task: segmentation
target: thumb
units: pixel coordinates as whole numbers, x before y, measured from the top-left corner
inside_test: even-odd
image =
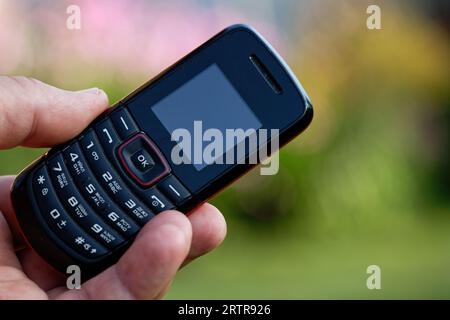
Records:
[[[34,147],[46,147],[61,143],[77,135],[94,119],[108,107],[108,98],[102,90],[95,88],[74,92],[59,89],[34,79],[23,77],[0,76],[0,150],[20,145]]]

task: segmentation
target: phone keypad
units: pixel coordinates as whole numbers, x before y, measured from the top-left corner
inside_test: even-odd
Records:
[[[155,215],[151,210],[146,208],[144,204],[129,190],[110,163],[107,157],[103,151],[93,131],[88,131],[84,137],[80,139],[80,143],[88,155],[87,158],[99,181],[119,206],[130,216],[134,217],[137,221],[139,223],[143,225]]]
[[[84,198],[83,198],[70,177],[64,163],[64,161],[61,155],[57,155],[48,161],[50,169],[49,172],[58,196],[63,205],[67,211],[76,222],[86,230],[100,243],[111,249],[116,247],[125,241],[110,227],[101,219],[96,216]]]
[[[61,151],[53,154],[46,160],[46,164],[35,170],[32,183],[35,196],[42,216],[52,233],[75,251],[87,258],[96,259],[105,255],[131,241],[143,225],[160,212],[178,207],[192,196],[170,171],[170,166],[152,141],[140,130],[125,107],[121,106]],[[141,174],[140,178],[147,179],[144,184],[132,174],[137,171]]]
[[[73,249],[84,256],[90,258],[97,258],[104,255],[108,252],[106,248],[102,246],[93,239],[79,226],[72,219],[67,213],[61,204],[54,191],[46,168],[42,167],[37,170],[33,178],[34,191],[42,216],[52,231],[68,245]]]

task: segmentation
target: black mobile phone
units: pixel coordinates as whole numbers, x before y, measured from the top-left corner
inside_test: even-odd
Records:
[[[172,209],[188,212],[217,193],[263,159],[257,153],[276,139],[281,147],[305,129],[311,121],[313,113],[310,101],[297,79],[273,48],[253,29],[244,25],[234,25],[219,33],[156,77],[120,101],[99,117],[74,139],[53,148],[19,174],[12,188],[12,201],[20,227],[30,246],[52,266],[64,273],[69,265],[79,265],[85,278],[94,276],[118,260],[145,223],[162,211]],[[230,144],[214,150],[207,161],[188,161],[202,153],[202,147],[194,146],[194,154],[190,153],[180,139],[174,138],[174,132],[196,135],[199,123],[205,130],[212,129],[214,134],[226,134],[232,129],[253,130],[255,134],[229,140]],[[258,143],[252,147],[250,141],[256,135]],[[268,155],[278,147],[268,147]],[[256,134],[270,129],[269,134],[261,135]]]

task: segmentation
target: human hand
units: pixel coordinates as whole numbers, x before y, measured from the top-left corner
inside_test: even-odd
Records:
[[[10,198],[10,190],[14,176],[0,177],[0,299],[154,299],[161,298],[169,287],[178,269],[190,261],[208,252],[218,246],[226,235],[226,227],[225,220],[219,211],[211,205],[205,203],[187,216],[177,211],[168,211],[161,213],[144,226],[133,244],[117,263],[83,284],[80,290],[68,290],[65,286],[66,280],[63,275],[54,270],[31,249],[25,245],[15,218]],[[48,147],[66,141],[80,133],[94,118],[108,107],[108,99],[104,92],[96,88],[77,92],[64,91],[30,78],[0,76],[0,150],[22,145],[29,147]],[[23,249],[15,251],[14,247]]]

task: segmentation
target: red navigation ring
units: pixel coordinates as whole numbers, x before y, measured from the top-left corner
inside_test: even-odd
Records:
[[[153,142],[143,133],[138,133],[125,142],[119,147],[118,152],[119,158],[122,164],[129,175],[137,182],[142,186],[146,187],[150,186],[163,177],[170,173],[171,169],[167,162],[162,154]],[[152,149],[157,156],[164,167],[164,171],[163,171],[150,181],[142,181],[129,167],[124,157],[122,152],[125,147],[132,142],[138,138],[142,138]]]

